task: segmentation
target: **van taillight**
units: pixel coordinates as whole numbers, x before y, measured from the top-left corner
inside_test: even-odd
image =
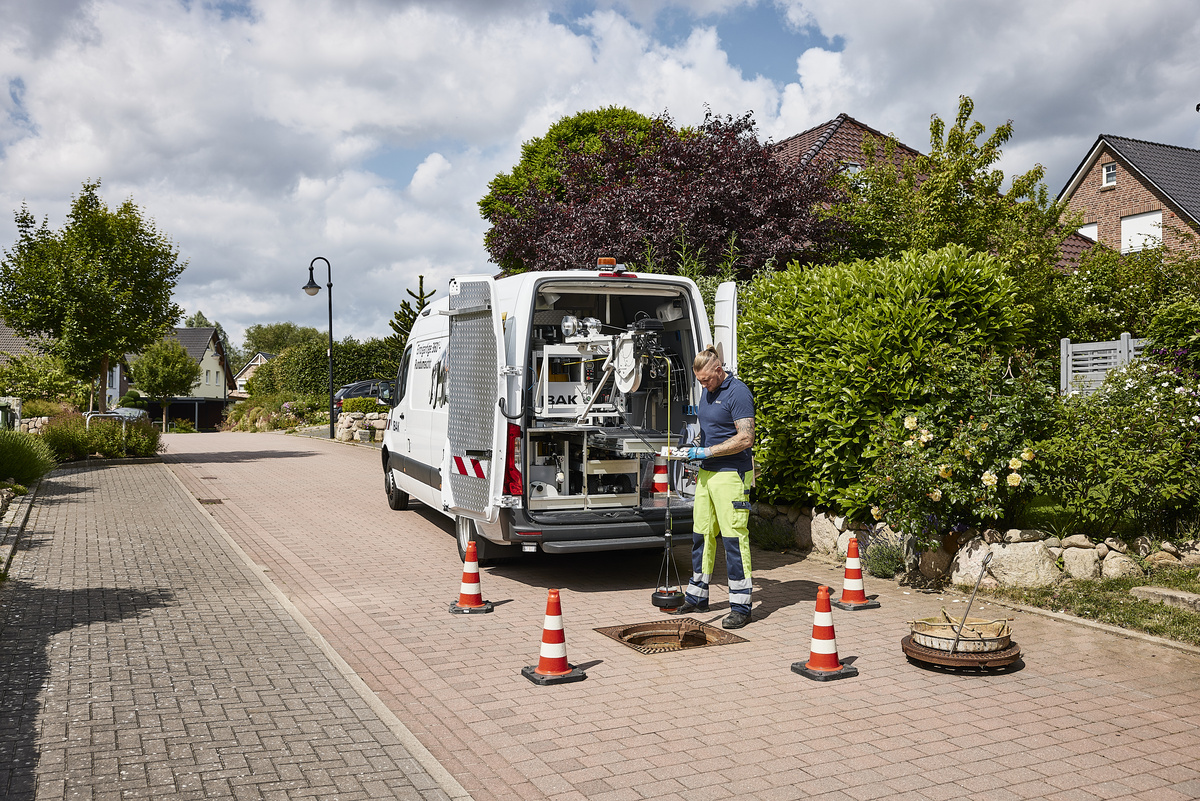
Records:
[[[513,496],[523,496],[523,476],[519,466],[519,458],[522,432],[520,426],[510,423],[507,427],[508,437],[506,451],[505,494]]]

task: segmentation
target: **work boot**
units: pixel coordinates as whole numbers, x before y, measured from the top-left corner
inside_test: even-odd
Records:
[[[689,601],[683,605],[673,610],[668,611],[668,614],[677,615],[684,615],[698,612],[703,613],[709,612],[709,605],[706,600],[699,603],[693,603]]]
[[[751,622],[751,615],[746,613],[742,613],[734,611],[722,620],[722,627],[725,629],[739,629]]]

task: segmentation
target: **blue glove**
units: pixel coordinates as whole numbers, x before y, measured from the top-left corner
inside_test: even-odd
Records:
[[[685,458],[689,461],[702,461],[708,459],[711,454],[711,448],[691,447],[686,450]]]

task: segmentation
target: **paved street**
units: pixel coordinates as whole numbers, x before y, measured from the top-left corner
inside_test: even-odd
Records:
[[[965,597],[907,592],[888,582],[866,578],[882,609],[833,613],[839,654],[860,670],[857,678],[817,683],[790,672],[790,663],[808,660],[817,585],[841,588],[843,567],[816,559],[754,551],[755,622],[741,632],[747,643],[645,656],[592,630],[658,619],[648,600],[660,566],[657,553],[539,557],[482,569],[482,591],[497,607],[490,615],[450,615],[462,575],[449,522],[426,509],[394,512],[385,505],[378,450],[281,434],[169,435],[165,463],[62,469],[44,482],[0,599],[4,674],[0,690],[0,766],[12,755],[9,798],[37,797],[436,798],[468,792],[474,799],[949,799],[1200,799],[1200,653],[978,602],[974,614],[1009,617],[1025,658],[1017,671],[990,675],[932,670],[907,661],[898,646],[910,619],[961,610]],[[538,688],[519,674],[537,659],[547,588],[561,588],[569,660],[588,669],[584,682]],[[723,577],[717,576],[710,623],[726,614]]]

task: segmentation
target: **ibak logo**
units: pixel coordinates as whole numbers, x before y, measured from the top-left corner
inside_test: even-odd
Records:
[[[574,394],[569,395],[550,395],[549,402],[554,405],[575,405],[579,403],[578,396]]]

